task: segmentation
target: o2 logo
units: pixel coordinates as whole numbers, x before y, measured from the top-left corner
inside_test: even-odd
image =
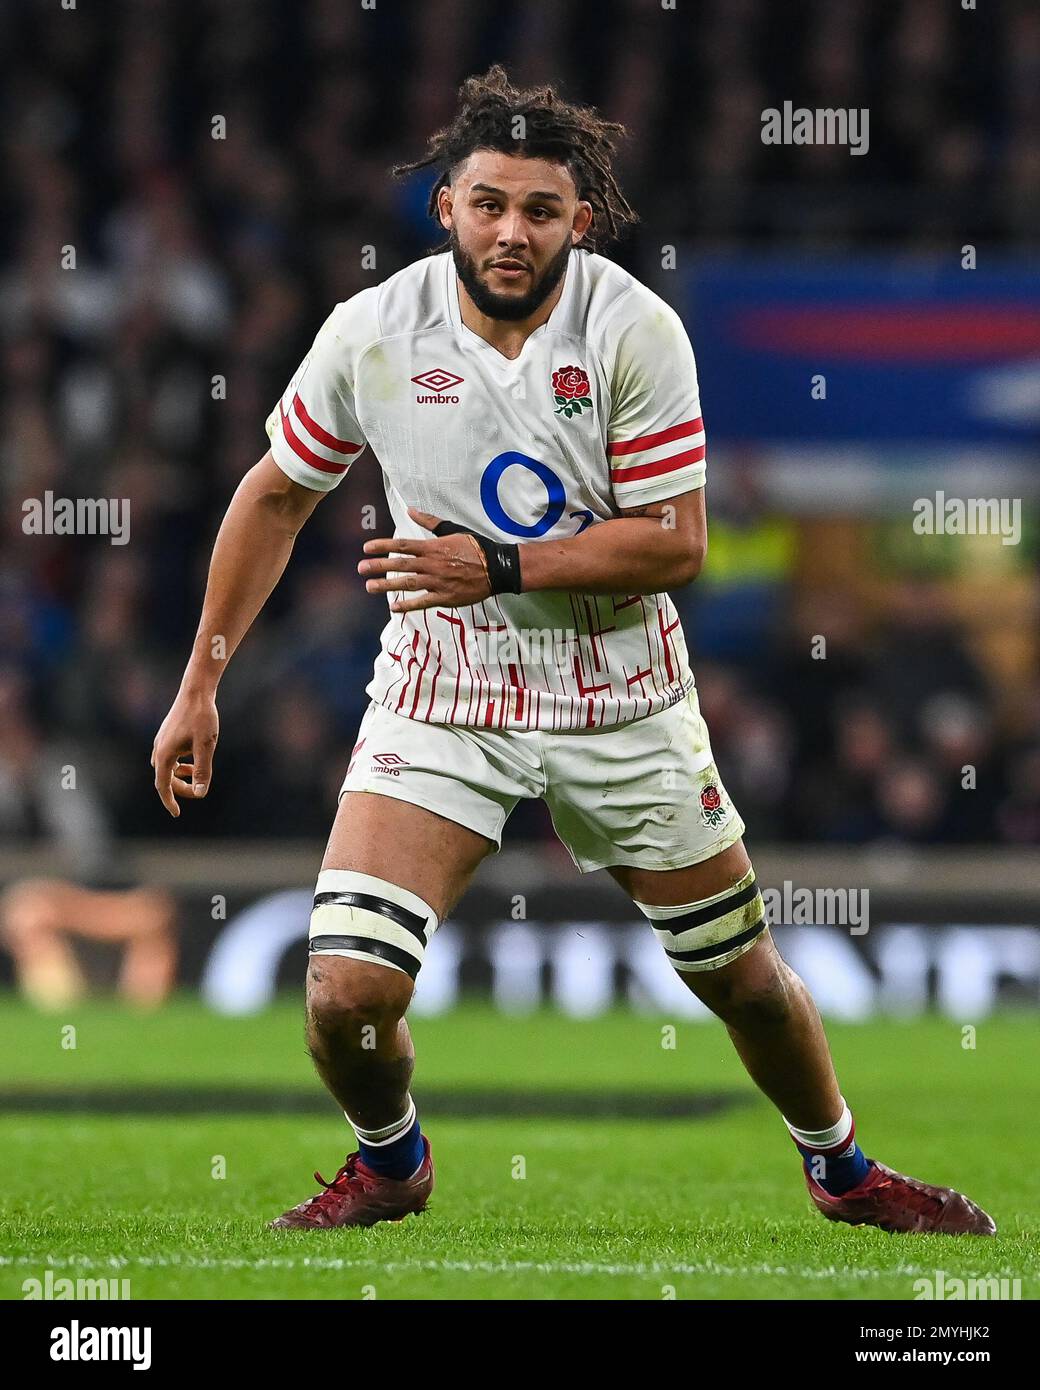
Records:
[[[547,464],[515,451],[507,451],[495,457],[486,467],[480,481],[480,501],[488,518],[501,530],[516,537],[530,538],[542,536],[559,522],[565,513],[567,504],[564,483]],[[506,512],[500,500],[498,490],[500,478],[511,466],[521,466],[532,472],[545,486],[547,494],[547,505],[542,517],[533,525],[523,525]],[[581,518],[581,523],[574,534],[578,534],[594,521],[593,513],[586,508],[568,513],[569,518]]]

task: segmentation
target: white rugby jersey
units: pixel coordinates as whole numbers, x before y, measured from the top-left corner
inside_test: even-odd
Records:
[[[367,444],[379,461],[397,537],[431,538],[405,511],[409,505],[508,543],[562,540],[619,515],[619,508],[663,500],[704,485],[705,449],[694,355],[680,318],[668,304],[619,266],[600,255],[575,249],[570,256],[561,295],[548,320],[529,336],[519,356],[511,361],[462,322],[455,268],[450,252],[428,256],[334,307],[267,423],[274,461],[301,485],[327,492],[342,481]],[[694,684],[679,618],[667,593],[599,595],[560,591],[497,594],[464,608],[443,607],[389,615],[367,695],[408,719],[503,730],[586,731],[638,720],[680,701]]]

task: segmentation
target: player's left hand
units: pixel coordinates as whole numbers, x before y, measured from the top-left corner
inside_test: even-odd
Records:
[[[384,538],[365,541],[363,548],[367,556],[377,557],[358,562],[358,573],[366,578],[366,590],[371,593],[406,590],[427,590],[424,595],[392,601],[389,606],[393,612],[417,611],[435,606],[463,607],[488,597],[492,594],[483,548],[471,534],[455,534],[431,539]],[[408,515],[423,528],[432,531],[444,519],[408,506]]]

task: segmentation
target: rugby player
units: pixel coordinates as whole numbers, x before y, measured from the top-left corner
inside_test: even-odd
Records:
[[[499,65],[461,86],[457,113],[418,160],[393,172],[436,171],[429,212],[449,236],[443,247],[335,306],[267,422],[271,449],[238,486],[215,542],[200,625],[178,696],[154,742],[155,787],[171,816],[210,785],[218,725],[215,691],[226,664],[281,576],[301,527],[370,445],[382,469],[395,535],[366,541],[358,571],[390,611],[313,899],[306,1001],[308,1047],[359,1144],[329,1183],[271,1223],[276,1228],[326,1228],[398,1220],[425,1207],[434,1184],[434,1163],[410,1093],[415,1054],[405,1016],[426,950],[523,796],[545,799],[557,834],[582,873],[606,868],[647,919],[679,979],[722,1020],[749,1075],[777,1109],[800,1152],[811,1200],[827,1218],[894,1231],[994,1234],[994,1222],[963,1194],[900,1174],[861,1151],[813,998],[773,945],[739,816],[716,769],[671,591],[694,581],[706,557],[705,440],[693,350],[676,311],[601,252],[635,217],[612,172],[621,127],[545,88],[517,90]]]

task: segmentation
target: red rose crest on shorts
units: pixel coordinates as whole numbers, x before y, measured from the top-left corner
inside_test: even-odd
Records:
[[[700,797],[700,802],[703,818],[706,824],[714,828],[718,827],[725,818],[721,796],[715,783],[710,783],[701,790]]]
[[[580,416],[585,408],[592,406],[590,383],[586,372],[578,366],[570,365],[554,370],[552,374],[552,384],[556,408],[555,412],[569,418],[575,415]]]

